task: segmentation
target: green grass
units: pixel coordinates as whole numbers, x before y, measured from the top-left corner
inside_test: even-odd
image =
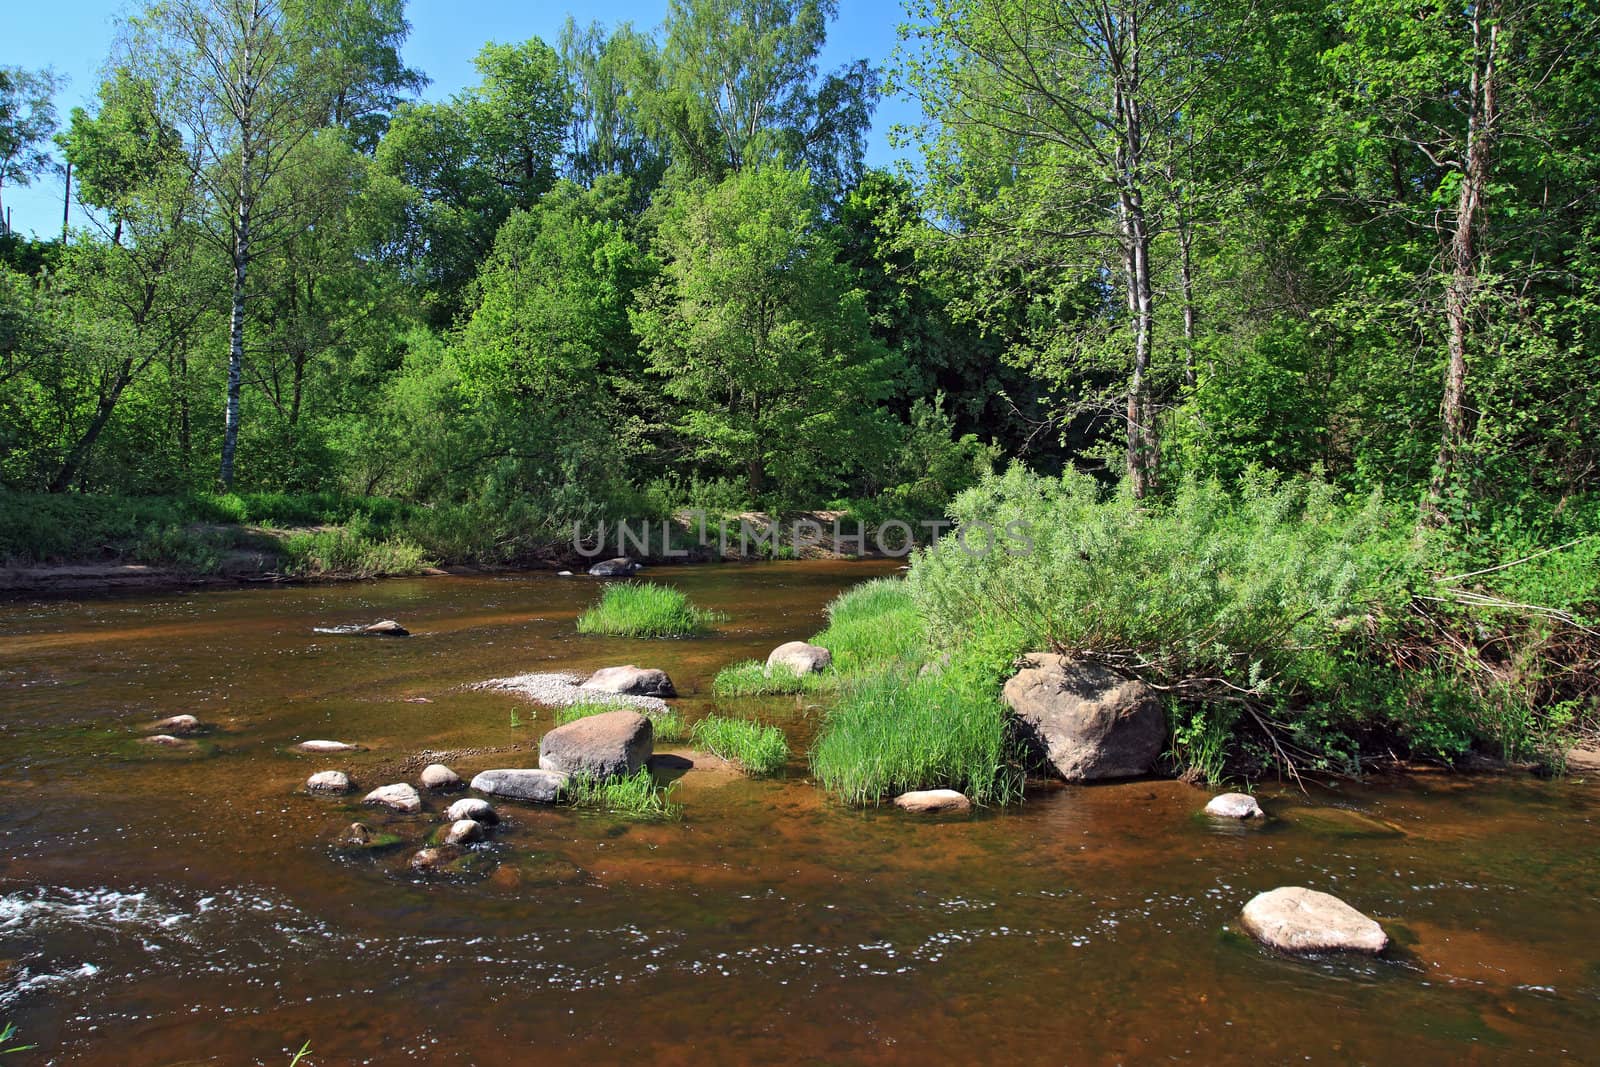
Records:
[[[721,697],[742,697],[795,694],[831,690],[837,687],[840,677],[832,670],[802,675],[797,675],[787,669],[779,668],[769,672],[761,661],[751,660],[736,663],[722,669],[714,678],[712,687],[714,695]]]
[[[662,710],[646,709],[622,704],[608,705],[601,703],[580,703],[557,708],[554,712],[556,726],[562,725],[595,715],[621,710],[635,711],[651,721],[654,741],[671,743],[680,742],[687,738],[688,732],[681,716],[675,709],[669,708]]]
[[[926,655],[926,627],[906,583],[899,578],[878,578],[846,591],[828,605],[829,625],[813,639],[815,643],[828,648],[834,658],[834,670],[845,676],[876,669],[891,663],[918,664]]]
[[[717,623],[726,619],[726,615],[697,608],[678,590],[653,583],[630,583],[609,585],[597,604],[579,616],[577,627],[580,633],[646,638],[687,636],[707,632]]]
[[[671,794],[678,783],[674,782],[664,787],[657,785],[649,770],[644,769],[631,776],[616,776],[599,780],[586,776],[574,776],[568,780],[566,795],[568,802],[577,807],[604,811],[636,818],[675,818],[681,814],[681,806],[671,802]]]
[[[301,577],[329,577],[364,578],[418,574],[432,566],[421,547],[401,538],[378,541],[347,530],[336,529],[291,535],[283,544],[284,557],[283,572]]]
[[[781,730],[776,727],[751,721],[714,716],[710,716],[694,724],[690,734],[694,743],[723,759],[739,764],[745,773],[754,776],[769,776],[778,773],[786,764],[789,754],[787,742]]]
[[[949,668],[937,674],[915,675],[897,667],[859,678],[846,687],[839,702],[826,714],[822,730],[810,754],[811,772],[828,791],[850,804],[872,804],[910,789],[956,788],[980,805],[1004,804],[1021,797],[1022,777],[1007,735],[1005,710],[998,697],[998,682],[991,671]]]
[[[7,1022],[4,1027],[0,1029],[0,1045],[4,1045],[14,1039],[16,1032],[15,1023]],[[6,1055],[33,1050],[38,1046],[30,1044],[0,1047],[0,1055]]]

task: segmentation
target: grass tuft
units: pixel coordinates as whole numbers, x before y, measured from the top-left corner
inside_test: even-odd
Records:
[[[336,529],[292,535],[284,541],[284,573],[304,577],[366,578],[418,574],[428,569],[430,563],[421,547],[404,539],[377,541],[343,529]]]
[[[644,769],[631,776],[615,776],[599,780],[588,776],[574,776],[568,780],[566,798],[574,806],[637,818],[677,818],[681,813],[681,806],[671,802],[671,794],[678,783],[674,782],[664,787],[657,784],[649,770]]]
[[[810,756],[811,771],[824,788],[851,804],[871,804],[912,789],[956,788],[980,805],[1003,804],[1021,798],[1022,776],[1008,740],[1004,710],[989,672],[948,668],[938,674],[914,675],[897,668],[867,675],[848,685],[836,706],[829,711]]]
[[[680,591],[653,583],[615,583],[607,587],[599,602],[579,617],[577,627],[580,633],[633,637],[677,637],[704,633],[726,618],[724,614],[697,608]]]
[[[635,711],[651,721],[654,741],[671,743],[685,741],[688,732],[681,716],[675,709],[656,710],[621,704],[609,705],[601,703],[580,703],[557,708],[554,713],[556,725],[560,726],[595,715],[621,710]]]
[[[795,694],[831,690],[837,687],[840,678],[834,671],[797,675],[782,667],[769,672],[761,661],[749,660],[729,665],[718,672],[712,684],[713,694],[720,697],[745,697]]]
[[[789,749],[782,731],[776,727],[751,721],[717,716],[710,716],[695,723],[690,735],[694,743],[723,759],[739,764],[745,773],[757,777],[773,775],[781,771],[788,759]]]
[[[815,643],[828,648],[834,658],[834,670],[843,676],[881,668],[892,663],[918,664],[926,654],[925,623],[904,580],[896,578],[878,578],[846,591],[828,605],[829,626],[813,639]]]

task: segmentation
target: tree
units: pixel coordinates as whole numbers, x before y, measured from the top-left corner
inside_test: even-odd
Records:
[[[75,173],[78,199],[108,213],[113,223],[112,244],[121,244],[124,216],[133,204],[140,200],[166,169],[185,160],[185,147],[182,133],[158,114],[156,92],[150,82],[130,69],[115,70],[98,88],[100,104],[95,114],[76,106],[71,113],[69,129],[56,137]]]
[[[6,185],[25,186],[51,166],[48,143],[56,127],[57,117],[51,98],[61,85],[61,80],[49,69],[34,71],[15,66],[0,67],[0,194]],[[0,195],[0,233],[9,232],[9,221]]]
[[[1107,300],[1120,288],[1123,316],[1104,308],[1102,336],[1080,335],[1075,358],[1108,342],[1119,349],[1126,337],[1126,470],[1135,496],[1145,496],[1155,486],[1159,457],[1158,409],[1154,389],[1159,265],[1154,261],[1177,217],[1173,178],[1194,140],[1184,128],[1200,88],[1222,62],[1233,26],[1216,25],[1220,12],[1171,0],[1066,0],[928,0],[913,10],[924,21],[908,29],[925,47],[907,59],[903,76],[933,120],[924,138],[935,205],[973,245],[993,287],[1014,288],[1018,272],[1045,270],[1042,287],[1058,291],[1052,302],[1071,308],[1079,295],[1099,291]],[[1057,327],[1045,343],[1060,344]]]
[[[568,177],[586,184],[607,173],[630,179],[635,196],[643,198],[658,184],[667,162],[668,146],[646,129],[638,94],[630,91],[630,85],[642,81],[657,61],[654,42],[625,23],[608,33],[596,23],[582,29],[569,17],[563,28],[559,44],[564,79],[569,89],[570,125],[567,148]]]
[[[863,292],[852,287],[821,227],[820,205],[807,173],[771,165],[747,168],[714,185],[701,184],[674,195],[661,220],[657,247],[665,262],[660,283],[642,299],[632,318],[653,373],[664,378],[666,394],[685,403],[678,425],[698,458],[724,468],[742,469],[750,493],[759,495],[773,488],[788,498],[834,485],[851,469],[880,460],[889,438],[887,421],[875,405],[888,396],[900,371],[899,359],[873,340]]]

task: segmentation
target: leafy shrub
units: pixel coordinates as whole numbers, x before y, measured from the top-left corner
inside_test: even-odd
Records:
[[[578,617],[577,627],[580,633],[635,637],[672,637],[692,635],[709,631],[715,623],[725,620],[725,615],[695,607],[681,591],[654,583],[630,583],[609,584],[598,603]]]
[[[787,742],[781,730],[774,726],[750,721],[710,715],[694,724],[690,734],[694,743],[723,759],[739,764],[745,773],[754,776],[771,776],[781,771],[787,761],[789,753]]]

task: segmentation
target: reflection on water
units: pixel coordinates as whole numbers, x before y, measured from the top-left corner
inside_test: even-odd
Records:
[[[410,848],[351,855],[335,839],[356,817],[419,845],[449,802],[428,797],[422,818],[377,815],[346,798],[307,797],[299,788],[312,770],[340,767],[368,787],[407,777],[400,768],[422,751],[446,752],[459,773],[529,761],[550,719],[512,694],[467,689],[484,677],[629,663],[667,669],[690,721],[708,712],[715,669],[820,629],[822,605],[841,588],[885,569],[872,563],[680,568],[651,575],[732,616],[716,637],[655,643],[578,636],[572,625],[598,584],[549,576],[453,578],[0,608],[0,1019],[13,1018],[47,1062],[101,1064],[282,1063],[308,1038],[320,1063],[499,1063],[534,1056],[607,1062],[1123,1062],[1175,1057],[1206,1062],[1525,1062],[1588,1059],[1600,1032],[1599,789],[1584,783],[1430,777],[1262,797],[1274,819],[1262,828],[1219,827],[1195,815],[1206,795],[1172,781],[1037,789],[1022,809],[945,822],[839,809],[807,785],[799,758],[784,780],[759,782],[699,769],[683,776],[681,822],[630,824],[607,816],[500,804],[505,820],[462,878],[419,880],[405,868]],[[1386,960],[1284,961],[1234,932],[1236,911],[1253,893],[1283,883],[1329,889],[1382,920],[1399,945]],[[145,724],[184,711],[218,726],[190,749],[154,749],[137,741]],[[802,752],[821,712],[808,696],[738,704],[782,725]],[[393,617],[415,634],[403,641],[316,632]],[[291,746],[310,737],[361,744],[351,756],[305,756]]]

